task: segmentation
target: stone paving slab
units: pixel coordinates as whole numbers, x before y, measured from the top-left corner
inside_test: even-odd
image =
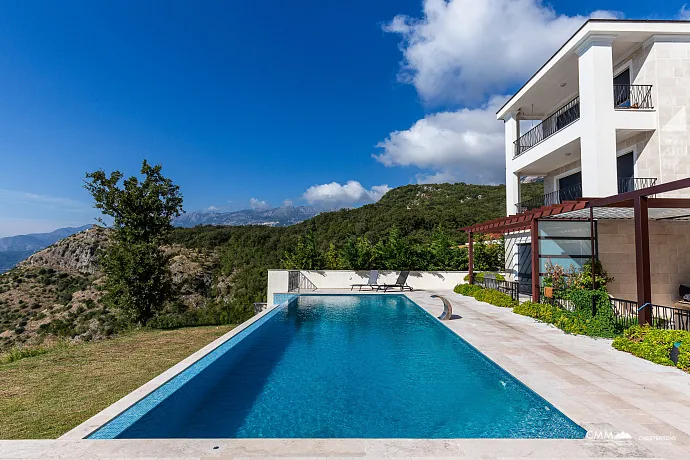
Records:
[[[450,439],[446,440],[382,439],[238,439],[94,440],[72,439],[17,441],[0,441],[0,459],[179,459],[334,458],[385,458],[529,459],[664,459],[669,460],[690,459],[690,376],[677,369],[657,365],[613,349],[608,340],[567,335],[555,328],[515,314],[510,311],[449,292],[438,292],[452,301],[455,314],[462,317],[443,323],[491,359],[546,399],[567,416],[590,432],[586,440],[514,439]],[[435,317],[441,314],[442,306],[439,300],[430,298],[431,292],[412,292],[407,296]],[[595,435],[604,436],[621,432],[630,433],[631,440],[593,439]],[[332,290],[323,293],[346,293]]]

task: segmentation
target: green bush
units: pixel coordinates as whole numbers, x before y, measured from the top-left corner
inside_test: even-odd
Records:
[[[606,337],[610,338],[622,333],[622,330],[616,328],[615,317],[612,304],[606,291],[602,289],[597,290],[579,289],[573,289],[568,292],[566,296],[575,306],[575,312],[579,317],[589,320],[588,325],[588,335],[599,337]],[[592,309],[593,301],[595,305],[594,316]]]
[[[677,367],[687,372],[690,372],[690,332],[677,330],[669,330],[655,329],[648,326],[641,326],[637,325],[631,327],[624,332],[623,336],[616,337],[613,342],[613,347],[619,350],[627,352],[639,357],[653,362],[659,364],[670,366],[675,366],[670,358],[670,353],[675,343],[681,342],[679,349],[680,352]]]
[[[501,307],[508,307],[508,308],[516,306],[518,304],[510,296],[493,289],[485,289],[476,285],[462,284],[455,287],[454,292],[462,295],[471,296],[477,300]]]
[[[499,291],[492,289],[482,289],[474,293],[473,296],[476,300],[492,304],[493,305],[501,307],[506,307],[508,308],[516,306],[518,304],[510,296]]]
[[[454,292],[455,292],[462,295],[469,296],[473,296],[473,294],[484,289],[480,287],[480,286],[468,284],[459,284],[454,288]]]
[[[610,337],[613,335],[612,328],[612,320],[609,322],[609,312],[602,307],[593,318],[591,314],[591,303],[588,312],[583,308],[576,307],[576,310],[572,312],[561,308],[555,305],[542,304],[530,302],[525,302],[513,308],[515,313],[534,318],[545,323],[552,324],[567,333],[597,337]]]
[[[474,273],[474,277],[475,281],[483,282],[486,273],[484,272],[476,272],[478,273]],[[494,276],[497,281],[505,281],[505,276],[499,273],[493,273]],[[464,281],[469,281],[469,274],[464,276]]]

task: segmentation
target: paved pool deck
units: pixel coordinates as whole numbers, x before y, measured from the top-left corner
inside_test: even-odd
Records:
[[[57,440],[0,441],[0,458],[72,459],[113,458],[160,459],[284,458],[413,458],[504,459],[690,459],[690,376],[677,369],[657,365],[613,349],[609,340],[567,335],[555,328],[515,314],[511,310],[493,306],[450,292],[419,291],[405,294],[435,317],[442,312],[441,301],[430,298],[432,294],[444,295],[452,302],[456,318],[443,323],[588,431],[588,438],[580,440],[496,439],[405,440],[395,439],[266,439],[90,440],[78,439],[90,428],[88,424]],[[120,411],[135,397],[139,398],[168,375],[170,370],[92,419],[93,423]],[[628,433],[631,438],[623,440],[604,439],[622,432]],[[184,364],[213,348],[212,344],[180,363]],[[350,291],[329,290],[316,293],[346,293]]]

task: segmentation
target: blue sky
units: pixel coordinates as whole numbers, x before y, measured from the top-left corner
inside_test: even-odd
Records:
[[[496,106],[528,77],[587,17],[676,18],[685,14],[682,2],[555,1],[546,5],[535,0],[429,0],[351,1],[307,0],[292,2],[269,0],[261,2],[183,1],[54,2],[50,1],[0,2],[0,174],[0,236],[90,223],[96,214],[81,184],[85,173],[101,168],[135,174],[143,158],[163,164],[165,173],[181,186],[188,212],[212,207],[225,210],[307,203],[325,207],[354,206],[378,199],[388,188],[410,183],[440,181],[501,182],[501,125],[491,117]],[[514,45],[520,62],[503,60],[497,47],[506,40]]]

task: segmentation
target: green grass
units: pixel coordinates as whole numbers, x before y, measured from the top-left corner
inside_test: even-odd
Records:
[[[233,326],[212,326],[180,329],[168,331],[144,330],[135,332],[113,339],[51,349],[38,356],[26,357],[7,364],[0,364],[0,439],[56,438],[89,418],[189,355],[230,330]]]

